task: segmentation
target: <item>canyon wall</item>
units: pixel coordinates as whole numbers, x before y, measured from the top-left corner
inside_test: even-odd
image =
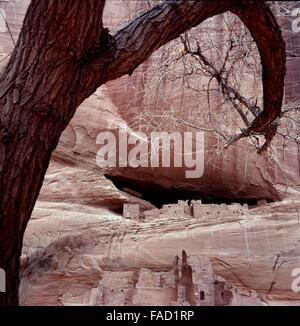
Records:
[[[286,200],[281,202],[267,204],[249,209],[249,216],[238,216],[223,218],[218,217],[216,211],[214,216],[195,218],[180,216],[157,218],[138,222],[104,209],[94,208],[84,205],[75,207],[69,203],[54,203],[38,202],[26,233],[23,247],[20,296],[22,305],[58,305],[60,298],[65,298],[65,304],[88,304],[92,294],[101,298],[101,284],[107,292],[115,288],[111,301],[104,301],[105,304],[132,304],[132,301],[126,303],[125,299],[127,291],[131,291],[128,295],[131,299],[138,290],[136,281],[140,272],[146,273],[147,279],[159,274],[166,280],[173,277],[174,258],[183,250],[192,257],[207,257],[215,275],[224,279],[226,283],[236,288],[238,292],[245,293],[245,302],[234,301],[229,304],[255,304],[257,295],[269,305],[300,305],[299,292],[295,292],[291,286],[298,280],[291,273],[300,266],[300,239],[299,234],[300,200]],[[169,300],[160,299],[159,304],[169,304],[177,298],[171,295],[173,290],[168,289]],[[150,297],[147,305],[154,305],[158,302]],[[196,283],[197,275],[193,271],[191,277]],[[165,291],[154,286],[154,293]],[[175,286],[175,281],[170,282],[170,288]],[[205,278],[199,276],[198,280],[205,282]],[[124,296],[120,298],[122,288]]]
[[[246,141],[241,141],[223,151],[218,152],[218,139],[209,133],[204,132],[204,175],[200,178],[186,179],[186,168],[151,168],[126,168],[114,167],[100,168],[96,163],[96,154],[100,147],[96,142],[98,133],[107,130],[116,132],[118,127],[125,128],[132,133],[138,131],[134,123],[139,115],[139,108],[146,105],[142,95],[145,88],[150,87],[152,74],[167,46],[155,53],[130,76],[124,76],[102,86],[81,105],[70,123],[63,133],[51,160],[33,215],[25,235],[23,255],[23,278],[20,292],[22,304],[48,305],[93,304],[138,304],[143,292],[142,279],[146,283],[158,273],[168,276],[173,267],[174,258],[184,250],[192,256],[206,257],[212,264],[213,273],[241,291],[246,291],[248,300],[242,304],[261,303],[251,291],[255,291],[270,304],[299,303],[299,295],[291,290],[292,277],[290,272],[300,265],[299,252],[299,191],[300,181],[299,152],[295,143],[288,140],[285,144],[280,136],[276,136],[272,144],[273,156],[258,155]],[[269,203],[262,207],[252,208],[249,220],[204,223],[191,219],[179,218],[159,219],[143,223],[122,220],[121,213],[124,203],[140,205],[142,211],[153,209],[159,200],[164,203],[197,198],[226,203],[235,202],[246,202],[250,204],[258,199],[267,199]],[[16,41],[29,0],[10,2],[0,2],[0,67],[6,63]],[[285,99],[286,103],[297,97],[300,89],[299,33],[291,32],[291,23],[294,17],[278,17],[287,49],[287,66]],[[147,4],[141,1],[130,1],[131,10],[121,1],[107,1],[103,23],[113,32],[129,19],[142,12]],[[165,90],[169,104],[176,110],[185,112],[206,100],[205,96],[196,98],[190,93],[169,85]],[[171,289],[162,294],[161,305],[178,300]],[[164,106],[161,96],[151,97],[151,108]],[[256,93],[260,104],[262,94],[261,83],[258,82]],[[111,289],[121,289],[116,295],[104,295]],[[217,17],[212,21],[215,29],[223,18]],[[120,292],[127,280],[131,284],[126,291]],[[230,304],[241,304],[241,299],[233,299]],[[181,125],[178,130],[182,132],[190,129]],[[104,296],[99,296],[102,282]],[[241,88],[247,93],[247,83]],[[221,100],[217,97],[211,100],[216,103]],[[170,276],[163,277],[167,283]],[[7,20],[8,28],[3,18]]]

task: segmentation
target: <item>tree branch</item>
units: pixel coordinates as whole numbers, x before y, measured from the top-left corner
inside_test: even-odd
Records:
[[[130,74],[158,48],[177,37],[185,31],[199,24],[212,16],[228,11],[235,13],[244,23],[248,28],[260,52],[262,67],[262,76],[264,92],[264,110],[254,119],[248,131],[264,132],[268,125],[280,115],[283,96],[285,69],[285,44],[282,38],[281,31],[269,7],[262,1],[180,1],[168,1],[154,7],[124,28],[118,31],[113,35],[116,45],[110,52],[110,57],[104,62],[102,57],[94,59],[93,64],[102,66],[104,75],[96,83],[97,87],[107,81],[120,77],[125,74]]]

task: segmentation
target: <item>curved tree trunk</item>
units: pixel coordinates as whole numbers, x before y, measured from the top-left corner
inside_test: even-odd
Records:
[[[107,81],[129,74],[158,48],[209,17],[230,10],[238,15],[246,24],[258,45],[262,58],[264,93],[264,111],[252,125],[252,129],[258,131],[264,128],[279,115],[281,106],[285,68],[285,60],[284,45],[279,28],[272,14],[264,3],[228,1],[185,1],[167,2],[156,6],[127,26],[113,35],[109,34],[102,24],[102,17],[105,1],[93,0],[80,1],[74,0],[33,0],[28,9],[18,41],[10,60],[0,76],[0,261],[0,267],[6,271],[6,293],[0,293],[0,305],[18,305],[18,282],[19,260],[24,232],[40,190],[52,153],[58,142],[60,135],[71,119],[79,105],[101,85]]]
[[[52,152],[55,148],[62,132],[74,114],[75,110],[87,95],[84,91],[88,76],[81,73],[81,65],[80,58],[84,56],[87,50],[93,47],[95,41],[101,33],[103,24],[101,20],[104,2],[98,1],[38,1],[33,1],[29,7],[19,39],[14,52],[8,64],[5,68],[0,78],[1,87],[0,92],[0,144],[1,148],[0,157],[0,191],[1,195],[0,216],[0,267],[5,270],[7,277],[6,283],[7,293],[0,293],[0,305],[18,305],[18,281],[19,259],[21,253],[23,234],[37,198],[49,163]]]

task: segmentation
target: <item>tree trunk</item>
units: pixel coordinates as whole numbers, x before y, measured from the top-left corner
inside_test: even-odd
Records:
[[[86,76],[81,75],[81,63],[79,59],[85,55],[87,49],[91,48],[102,31],[102,24],[101,20],[104,2],[98,1],[38,1],[33,1],[28,9],[19,39],[12,57],[2,73],[0,80],[1,85],[0,98],[0,189],[1,196],[0,215],[0,267],[6,271],[6,293],[0,293],[0,305],[18,305],[18,270],[24,232],[40,190],[50,159],[52,152],[55,148],[62,132],[72,117],[76,108],[83,100],[87,96],[83,87]],[[82,23],[78,24],[79,14]]]
[[[284,45],[279,28],[273,16],[264,3],[228,1],[218,2],[186,1],[168,2],[156,6],[129,25],[112,36],[103,28],[102,17],[105,1],[93,0],[80,1],[74,0],[33,0],[28,9],[18,41],[8,64],[0,75],[0,204],[0,267],[6,271],[6,293],[0,293],[0,305],[18,305],[18,270],[24,232],[40,190],[52,153],[56,146],[61,134],[73,116],[77,107],[103,83],[130,73],[159,47],[178,36],[187,29],[197,25],[209,17],[230,10],[236,13],[246,23],[259,47],[262,58],[265,105],[264,113],[256,122],[255,128],[264,126],[277,116],[281,106],[285,65]],[[256,14],[255,21],[250,19]]]

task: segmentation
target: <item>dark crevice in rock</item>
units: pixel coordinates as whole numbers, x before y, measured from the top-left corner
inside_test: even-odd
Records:
[[[118,176],[105,175],[105,177],[112,181],[115,186],[120,190],[131,194],[132,195],[136,194],[137,197],[147,201],[151,203],[158,208],[162,208],[163,205],[168,204],[176,204],[180,200],[188,200],[188,201],[201,199],[203,204],[225,204],[229,205],[233,203],[248,204],[248,206],[256,206],[258,198],[249,199],[249,198],[242,199],[240,198],[232,198],[234,199],[223,198],[217,195],[215,196],[210,196],[207,194],[205,194],[188,190],[184,190],[165,188],[154,183],[129,179],[129,178]],[[268,203],[272,200],[266,199]]]

